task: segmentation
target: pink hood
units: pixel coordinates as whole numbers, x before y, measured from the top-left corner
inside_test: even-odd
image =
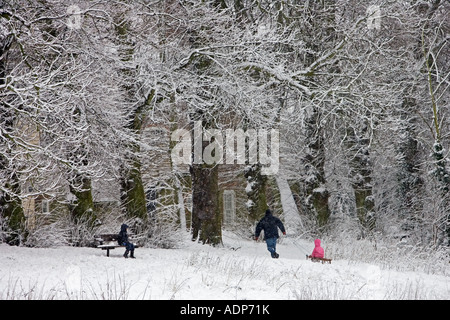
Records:
[[[313,242],[315,243],[315,247],[311,255],[312,257],[319,258],[324,258],[324,251],[322,247],[321,246],[320,247],[321,243],[320,239],[317,239]]]

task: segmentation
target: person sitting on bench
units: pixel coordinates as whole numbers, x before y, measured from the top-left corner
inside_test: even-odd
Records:
[[[130,258],[135,258],[134,253],[135,247],[133,243],[129,242],[127,231],[128,225],[124,224],[122,224],[121,229],[119,233],[118,240],[119,245],[122,245],[126,247],[126,250],[123,256],[126,258],[128,258],[128,254],[131,253]]]

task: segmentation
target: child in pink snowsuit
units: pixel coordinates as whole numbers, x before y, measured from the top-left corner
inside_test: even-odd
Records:
[[[315,247],[311,255],[312,258],[324,258],[324,250],[321,246],[320,247],[321,243],[320,239],[317,239],[313,242],[315,243]]]

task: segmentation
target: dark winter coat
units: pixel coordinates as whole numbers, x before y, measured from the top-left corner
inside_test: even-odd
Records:
[[[283,224],[280,219],[272,215],[272,212],[269,210],[267,210],[265,215],[258,223],[256,227],[255,233],[255,237],[259,237],[261,231],[264,231],[264,239],[277,238],[279,238],[278,229],[278,228],[283,232],[281,233],[285,234],[285,229]]]
[[[123,245],[129,242],[127,231],[128,226],[126,224],[122,224],[121,227],[121,229],[119,233],[118,240],[119,245]]]

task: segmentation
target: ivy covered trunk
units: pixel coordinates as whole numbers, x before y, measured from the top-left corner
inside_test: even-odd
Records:
[[[6,242],[13,245],[19,245],[24,228],[25,218],[21,200],[19,196],[20,194],[20,186],[18,177],[15,173],[11,171],[11,167],[8,163],[7,146],[0,145],[0,176],[6,177],[6,183],[0,186],[0,221],[6,228]],[[2,134],[6,139],[10,139],[9,134],[13,128],[15,116],[9,109],[8,105],[0,100],[0,125],[2,128]],[[0,45],[0,76],[0,87],[5,84],[6,72],[6,65],[7,53],[13,41],[13,37],[6,37]],[[14,146],[14,142],[10,145]]]
[[[69,172],[69,176],[68,179],[70,192],[75,196],[75,200],[70,207],[72,217],[76,223],[83,223],[89,228],[93,227],[94,223],[97,218],[94,208],[91,179],[87,173],[77,171],[75,172]],[[90,157],[89,153],[84,142],[79,145],[74,147],[69,151],[68,156],[69,160],[78,167],[81,168],[89,165]],[[84,113],[87,111],[77,108],[74,111],[74,118],[81,119],[85,117]]]
[[[305,209],[314,217],[317,222],[318,227],[322,227],[326,225],[330,215],[328,203],[329,197],[329,193],[326,186],[325,173],[325,150],[323,133],[323,129],[320,124],[320,113],[316,108],[312,107],[310,113],[305,121],[305,132],[307,144],[306,153],[303,159],[305,169],[304,186]]]
[[[88,227],[92,227],[97,217],[95,212],[94,207],[92,192],[91,180],[87,178],[80,175],[76,175],[71,181],[70,186],[70,192],[74,195],[76,199],[73,203],[70,209],[71,209],[72,216],[76,222],[80,222],[85,223]]]
[[[397,148],[398,170],[397,176],[398,184],[397,196],[399,203],[399,217],[403,220],[402,229],[408,232],[417,229],[420,224],[420,215],[422,214],[423,206],[424,182],[421,176],[421,164],[423,160],[420,155],[417,129],[417,106],[413,98],[405,98],[403,102],[400,117],[399,135],[400,141]]]
[[[142,180],[140,170],[140,164],[135,163],[133,168],[126,173],[121,179],[121,200],[122,206],[126,214],[130,218],[136,217],[142,219],[147,218],[146,197]]]
[[[356,213],[361,225],[364,230],[372,230],[375,226],[375,206],[372,189],[372,166],[369,149],[369,129],[367,124],[363,122],[360,127],[354,128],[348,128],[347,133],[347,145],[349,149],[350,164],[352,177],[351,184],[354,191],[356,209]]]
[[[448,159],[447,159],[444,147],[441,140],[442,137],[441,132],[443,128],[442,116],[442,110],[439,105],[439,86],[444,83],[439,81],[439,76],[434,76],[438,73],[437,64],[435,60],[436,56],[432,53],[433,47],[428,48],[425,39],[425,32],[423,31],[421,35],[421,40],[424,62],[427,73],[427,79],[431,105],[433,113],[433,129],[434,141],[432,155],[435,168],[433,172],[439,183],[438,187],[442,201],[440,205],[440,216],[436,228],[439,232],[444,231],[446,237],[447,245],[450,245],[450,213],[448,211],[449,204],[450,174],[447,168]],[[440,1],[436,1],[427,14],[430,17],[438,10]],[[440,235],[436,234],[436,237],[439,243],[444,242]],[[449,90],[447,88],[443,90]]]
[[[22,234],[24,230],[25,218],[21,200],[17,195],[20,190],[19,185],[17,181],[12,181],[11,183],[7,183],[4,187],[12,191],[11,194],[3,191],[0,194],[0,221],[4,220],[6,228],[6,243],[13,245],[19,245],[20,243]],[[0,163],[0,170],[3,170],[3,167]],[[14,174],[11,180],[16,180]],[[0,158],[0,162],[4,161]]]
[[[210,137],[204,141],[203,129],[206,121],[198,121],[194,126],[194,159],[193,163],[190,167],[192,186],[192,199],[193,203],[192,212],[192,241],[198,240],[205,244],[209,244],[214,246],[222,243],[222,233],[221,229],[222,221],[222,211],[220,207],[218,181],[218,165],[216,162],[212,163],[207,163],[202,160],[205,153],[205,149],[210,143]],[[202,129],[198,124],[203,124]]]
[[[136,143],[131,143],[129,147],[132,152],[131,159],[126,159],[127,163],[127,168],[122,168],[121,187],[121,205],[128,218],[138,218],[143,219],[147,218],[146,196],[142,179],[141,168],[141,163],[138,155],[141,151],[139,145]],[[146,103],[136,108],[133,115],[135,117],[130,121],[129,128],[139,138],[142,133],[146,109]]]
[[[434,175],[435,175],[439,183],[438,189],[441,194],[442,200],[440,206],[443,213],[438,224],[438,228],[444,232],[445,240],[441,237],[437,235],[439,243],[447,241],[447,245],[450,245],[450,215],[449,210],[450,194],[449,190],[450,186],[450,174],[447,168],[447,160],[445,156],[445,150],[439,140],[436,140],[433,146],[433,156],[435,163]]]
[[[125,160],[128,162],[122,169],[122,174],[120,182],[121,205],[127,217],[145,219],[147,216],[146,197],[141,172],[141,163],[138,155],[141,151],[138,143],[130,143],[129,149],[132,151],[130,158]],[[126,11],[118,13],[115,19],[115,29],[120,48],[119,53],[119,57],[122,62],[121,74],[123,77],[121,84],[127,98],[125,103],[136,104],[135,97],[136,88],[134,87],[135,71],[129,62],[133,59],[135,44],[130,38],[129,32],[130,28],[130,22],[126,17]],[[151,92],[145,101],[136,107],[130,115],[129,122],[127,126],[131,133],[136,135],[136,139],[140,139],[145,121],[146,113],[148,105],[154,96],[154,89]]]
[[[252,221],[257,221],[263,217],[268,206],[266,196],[267,176],[261,174],[261,164],[253,164],[255,165],[250,165],[245,169],[244,175],[247,181],[246,192],[248,199],[247,205],[249,216]]]
[[[322,228],[327,225],[330,215],[329,201],[330,195],[327,186],[325,174],[325,138],[324,123],[322,118],[323,108],[318,104],[312,103],[307,110],[304,122],[304,131],[306,145],[305,154],[302,158],[302,162],[305,171],[304,175],[299,183],[301,192],[301,197],[302,211],[305,211],[315,223],[318,228]],[[305,31],[305,42],[309,50],[303,57],[305,65],[309,66],[310,70],[307,75],[308,81],[314,86],[322,86],[324,81],[330,81],[325,75],[321,75],[316,68],[316,64],[318,60],[323,59],[322,52],[337,49],[330,47],[330,43],[337,43],[338,32],[330,26],[334,25],[336,16],[335,9],[335,1],[327,0],[322,1],[311,1],[305,2],[305,9],[317,12],[317,15],[311,16],[306,15],[306,22],[299,22],[298,27]],[[317,41],[317,31],[320,30],[320,34],[319,38],[323,41]],[[328,55],[325,59],[333,59],[333,55]],[[332,107],[321,103],[326,109]],[[337,69],[333,72],[340,72]],[[299,14],[303,14],[300,10]]]
[[[193,198],[192,219],[192,239],[195,240],[197,239],[204,244],[218,245],[218,244],[222,243],[222,236],[221,227],[222,223],[221,212],[219,205],[218,174],[218,165],[193,164],[191,168]]]

